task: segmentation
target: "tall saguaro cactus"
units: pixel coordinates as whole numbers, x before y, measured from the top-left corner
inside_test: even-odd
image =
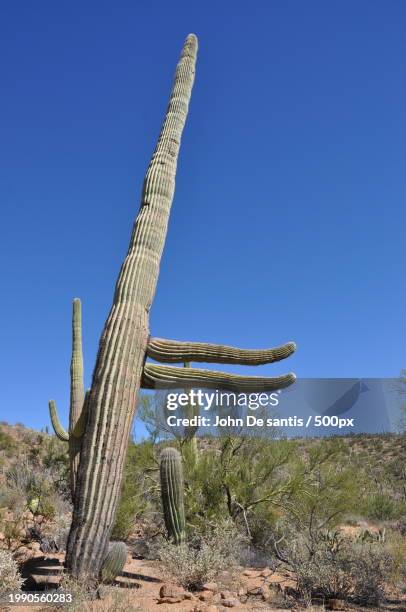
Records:
[[[139,388],[200,386],[205,387],[214,386],[225,389],[258,390],[279,389],[292,383],[295,379],[293,374],[272,378],[235,376],[231,374],[192,368],[183,368],[145,363],[146,357],[165,362],[180,363],[187,361],[257,364],[272,362],[290,355],[295,347],[292,342],[276,349],[248,350],[203,343],[189,343],[149,338],[149,312],[155,291],[175,185],[175,175],[181,138],[187,115],[194,78],[197,52],[197,37],[191,33],[186,39],[176,71],[168,107],[159,138],[144,180],[140,209],[133,228],[129,248],[118,277],[112,306],[102,333],[90,391],[86,404],[86,427],[82,441],[75,491],[72,523],[67,545],[66,564],[68,570],[76,577],[97,578],[105,556],[118,502],[125,456]]]
[[[113,303],[102,334],[90,392],[87,427],[82,448],[71,528],[67,546],[66,565],[73,575],[97,576],[106,551],[118,501],[124,460],[138,391],[140,386],[148,339],[148,315],[155,291],[175,185],[175,177],[180,141],[187,114],[194,79],[197,48],[197,38],[192,34],[186,39],[176,71],[173,87],[164,123],[144,181],[140,210],[134,225],[129,248],[117,281]]]
[[[82,330],[82,324],[81,301],[77,298],[73,300],[72,323],[72,352],[70,370],[71,381],[70,390],[69,433],[64,429],[59,420],[57,412],[56,405],[54,400],[49,400],[49,407],[52,424],[57,437],[69,443],[70,471],[70,484],[72,499],[74,498],[75,489],[80,456],[80,452],[85,423],[86,413],[85,415],[86,408],[83,373]]]

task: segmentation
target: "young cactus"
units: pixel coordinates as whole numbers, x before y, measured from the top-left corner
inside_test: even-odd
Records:
[[[174,448],[170,447],[163,450],[160,457],[160,472],[161,492],[165,523],[169,538],[177,545],[185,541],[185,535],[184,487],[182,461],[180,453]]]
[[[123,570],[127,557],[127,547],[124,542],[114,542],[110,544],[108,552],[103,562],[100,575],[102,582],[107,583],[112,583],[115,579]]]
[[[49,408],[51,421],[56,435],[58,438],[69,443],[70,469],[70,484],[72,499],[73,499],[76,486],[77,473],[79,464],[81,444],[85,426],[86,416],[86,407],[87,393],[84,392],[83,371],[82,334],[81,305],[81,300],[77,298],[73,300],[72,323],[72,351],[70,371],[71,378],[70,395],[69,432],[61,425],[58,415],[56,405],[54,400],[49,400]]]

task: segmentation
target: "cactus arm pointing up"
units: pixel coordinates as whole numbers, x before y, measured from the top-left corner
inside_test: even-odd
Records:
[[[56,435],[60,440],[65,441],[69,441],[69,434],[62,425],[59,418],[57,411],[56,404],[54,400],[49,400],[49,409],[51,421],[54,431]]]
[[[70,482],[72,497],[73,498],[76,486],[78,469],[80,458],[80,451],[82,442],[81,437],[83,434],[83,423],[85,419],[85,393],[84,388],[82,338],[82,309],[80,299],[74,298],[72,308],[72,353],[70,371],[71,380],[70,393],[69,430],[70,434],[69,447],[70,469]]]
[[[49,403],[49,408],[51,420],[55,433],[60,440],[69,442],[70,478],[70,487],[73,500],[76,484],[77,471],[79,465],[81,444],[82,444],[81,438],[84,432],[84,428],[86,413],[83,373],[82,329],[81,303],[80,299],[74,298],[72,308],[72,350],[70,370],[70,396],[69,419],[69,433],[65,430],[61,424],[58,416],[55,402],[52,399]]]

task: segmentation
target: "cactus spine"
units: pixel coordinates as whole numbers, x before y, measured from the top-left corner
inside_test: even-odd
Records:
[[[182,462],[180,453],[174,448],[169,447],[164,449],[161,454],[160,461],[160,471],[161,493],[165,523],[169,538],[177,545],[185,541],[185,522],[184,499],[184,486]]]
[[[123,570],[127,556],[127,548],[124,542],[114,542],[110,544],[108,552],[102,564],[100,575],[102,582],[107,583],[112,583],[115,579]]]
[[[186,39],[177,68],[167,111],[155,151],[150,162],[143,185],[140,210],[134,225],[129,248],[117,281],[113,303],[102,334],[92,381],[85,438],[82,446],[71,528],[67,545],[66,566],[73,575],[97,578],[105,555],[119,498],[124,461],[139,388],[141,381],[149,333],[149,311],[154,296],[175,186],[175,177],[179,147],[188,109],[194,78],[198,39],[192,33]]]
[[[81,302],[79,298],[73,299],[72,320],[72,352],[70,370],[70,399],[69,422],[69,434],[60,423],[54,399],[49,401],[49,408],[51,421],[56,435],[60,440],[69,442],[70,471],[70,484],[72,499],[74,498],[75,489],[80,456],[80,452],[86,417],[86,404],[83,375],[82,327],[82,321]]]

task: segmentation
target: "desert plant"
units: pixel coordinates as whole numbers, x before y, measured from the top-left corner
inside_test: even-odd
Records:
[[[127,547],[124,542],[114,542],[110,544],[108,552],[102,564],[101,571],[101,578],[104,583],[112,583],[120,572],[122,571],[126,561],[127,555]]]
[[[18,566],[10,551],[0,549],[0,596],[6,595],[9,591],[16,591],[20,589],[22,584],[24,581],[19,573]]]
[[[384,585],[389,578],[393,567],[393,557],[381,543],[368,544],[359,539],[355,541],[336,530],[318,529],[316,524],[308,530],[298,529],[294,524],[285,524],[285,535],[271,536],[275,557],[295,573],[297,584],[297,594],[302,600],[310,601],[312,597],[321,597],[328,600],[334,598],[348,600],[365,605],[378,605],[384,597]]]
[[[149,441],[138,444],[131,442],[128,448],[125,464],[120,499],[112,532],[112,538],[116,540],[127,540],[134,529],[135,519],[151,515],[156,515],[160,510],[160,493],[157,475],[159,471],[159,463],[154,446]]]
[[[168,387],[178,388],[198,386],[242,390],[277,390],[292,384],[296,378],[292,373],[275,377],[247,377],[199,369],[150,364],[145,357],[169,363],[182,363],[186,361],[237,363],[253,365],[268,363],[288,357],[296,349],[293,342],[274,349],[248,350],[209,344],[184,342],[149,338],[149,312],[154,296],[174,192],[177,161],[181,138],[186,119],[194,79],[197,50],[197,37],[191,33],[186,39],[177,68],[167,111],[155,151],[150,162],[143,185],[140,210],[134,225],[127,255],[122,265],[116,285],[113,303],[101,336],[90,392],[81,413],[86,415],[86,425],[81,444],[80,459],[75,488],[73,515],[66,556],[66,566],[73,576],[97,579],[106,552],[120,493],[124,461],[136,399],[140,386],[147,388]]]
[[[232,570],[244,555],[247,545],[246,537],[240,534],[230,521],[221,521],[214,526],[208,527],[206,533],[201,536],[194,536],[190,542],[184,542],[177,546],[168,541],[162,541],[158,549],[158,553],[166,576],[177,581],[185,588],[192,590],[200,589],[204,583],[213,579],[223,570]]]
[[[7,432],[0,430],[0,451],[4,452],[6,457],[12,457],[15,452],[17,448],[17,443],[12,436],[10,436]]]
[[[27,463],[21,463],[10,468],[6,474],[6,480],[8,487],[9,500],[8,504],[10,508],[13,508],[11,500],[14,499],[14,505],[21,506],[21,500],[24,500],[24,509],[29,509],[34,515],[40,514],[49,519],[53,518],[56,512],[56,506],[62,499],[55,487],[55,483],[51,472],[39,465],[31,469]]]
[[[55,400],[49,400],[49,408],[51,420],[56,436],[61,440],[69,443],[70,475],[70,484],[72,500],[74,499],[77,475],[80,457],[81,442],[85,427],[86,419],[86,409],[87,403],[84,389],[83,372],[82,329],[82,324],[81,301],[77,298],[73,300],[72,319],[72,351],[70,371],[71,380],[70,391],[69,431],[66,431],[60,423],[57,411]]]
[[[177,545],[181,544],[185,539],[184,485],[182,461],[180,453],[174,448],[168,447],[161,452],[160,463],[160,472],[161,492],[165,523],[170,540]]]
[[[365,509],[365,515],[369,518],[380,520],[389,520],[395,518],[396,512],[396,506],[395,502],[386,495],[379,493],[377,493],[366,499],[364,507]]]

